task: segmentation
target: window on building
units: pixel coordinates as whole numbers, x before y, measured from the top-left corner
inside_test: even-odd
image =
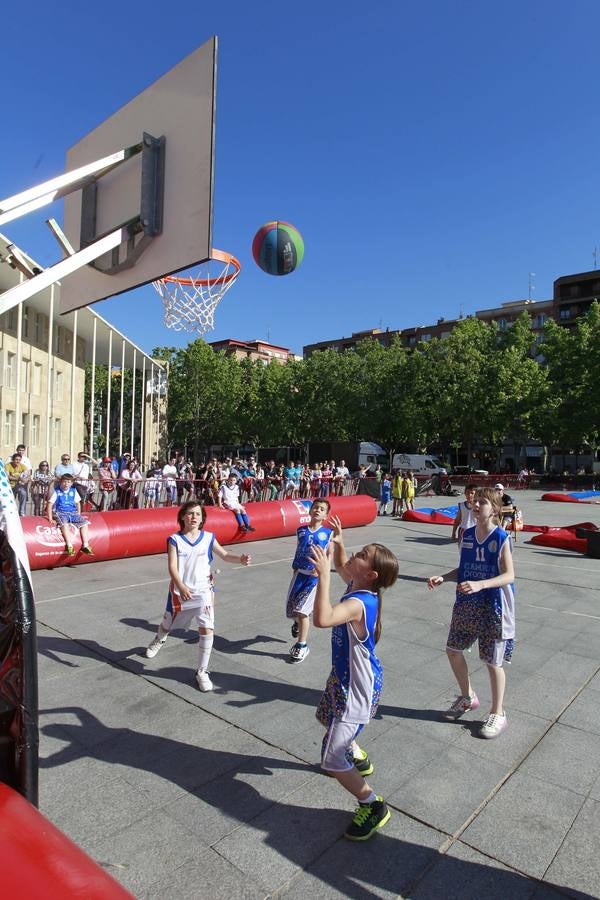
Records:
[[[21,392],[30,393],[31,386],[30,381],[30,362],[27,358],[23,357],[21,361],[21,379],[20,388]]]
[[[64,328],[60,326],[55,325],[53,333],[53,349],[56,354],[61,355],[64,351]]]
[[[432,336],[430,335],[432,334],[429,333],[421,335],[420,340],[425,342],[429,342],[430,341]]]
[[[569,288],[569,296],[572,298],[576,298],[580,296],[580,286],[578,285],[571,285]]]
[[[16,333],[17,329],[18,320],[18,316],[17,307],[11,308],[6,315],[6,330],[12,333]]]
[[[33,330],[32,325],[33,311],[28,307],[24,305],[22,313],[22,337],[25,339],[31,339]]]
[[[408,337],[408,342],[410,346],[414,346],[416,343],[416,336],[412,335]]]
[[[42,392],[42,365],[38,363],[34,363],[33,366],[32,389],[32,393],[37,396],[40,396]]]
[[[33,339],[37,346],[41,346],[44,342],[44,331],[45,317],[43,313],[35,312],[35,329]]]
[[[54,377],[54,399],[59,401],[63,399],[63,393],[64,381],[63,372],[59,370],[55,370]]]
[[[21,413],[21,419],[19,433],[16,443],[22,443],[28,446],[29,442],[27,433],[28,419],[28,413]]]
[[[16,354],[7,351],[6,356],[4,379],[4,383],[6,387],[15,389],[16,385],[16,374],[17,376],[16,367]]]
[[[59,418],[55,418],[52,422],[52,446],[56,448],[60,448],[62,444],[62,420]]]
[[[508,323],[507,319],[503,318],[502,318],[498,320],[498,324],[500,331],[504,331],[508,328]]]
[[[534,323],[534,328],[542,328],[547,320],[547,315],[543,313],[540,313],[535,316]]]
[[[30,438],[29,442],[32,447],[38,447],[40,442],[40,416],[34,414],[31,418],[30,436],[28,437]]]
[[[562,308],[559,315],[561,320],[562,319],[566,319],[570,318],[571,314],[571,312],[570,308]]]
[[[10,410],[5,410],[4,419],[4,444],[11,447],[15,445],[14,427],[15,417],[14,411]]]

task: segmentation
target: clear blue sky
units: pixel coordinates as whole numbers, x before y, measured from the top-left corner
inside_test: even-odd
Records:
[[[381,325],[396,328],[425,323],[528,296],[528,272],[535,272],[533,298],[549,298],[558,275],[593,269],[593,248],[600,247],[597,35],[600,31],[600,4],[595,0],[506,0],[502,3],[456,0],[365,2],[188,2],[106,3],[100,6],[70,2],[51,4],[34,1],[4,17],[2,48],[3,88],[0,196],[7,196],[63,171],[65,149],[215,33],[219,38],[214,244],[237,255],[244,266],[239,280],[218,309],[216,330],[206,338],[267,339],[301,353],[302,345]],[[191,339],[163,328],[160,302],[151,287],[98,304],[96,309],[147,351],[160,344],[183,346]],[[305,238],[303,266],[287,277],[269,277],[256,268],[249,251],[254,231],[264,222],[277,217],[295,223]],[[5,233],[47,266],[58,259],[58,249],[38,216],[4,226]]]

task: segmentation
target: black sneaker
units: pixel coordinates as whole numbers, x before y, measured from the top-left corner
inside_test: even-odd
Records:
[[[360,804],[355,812],[354,818],[344,835],[347,839],[355,841],[364,841],[370,838],[375,832],[386,824],[390,817],[390,812],[385,802],[382,797],[377,797],[374,802],[367,804]]]
[[[291,634],[294,639],[298,638],[299,632],[299,625],[297,621],[294,621],[294,622],[291,627]]]
[[[354,756],[353,759],[354,766],[360,774],[364,777],[370,776],[374,771],[374,767],[367,754],[364,750],[361,750],[362,756]]]
[[[251,533],[256,531],[256,530],[253,526],[249,525],[245,529],[247,533]]]

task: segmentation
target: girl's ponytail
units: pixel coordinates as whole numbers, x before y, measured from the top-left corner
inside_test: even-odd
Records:
[[[372,567],[377,573],[377,578],[372,586],[377,593],[378,604],[374,635],[376,644],[379,641],[382,630],[382,617],[383,591],[394,584],[397,579],[399,572],[399,566],[397,557],[386,546],[379,544],[372,545],[374,551]]]

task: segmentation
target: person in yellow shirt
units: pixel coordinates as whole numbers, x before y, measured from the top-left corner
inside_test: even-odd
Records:
[[[403,488],[404,480],[402,471],[399,469],[394,472],[392,480],[392,498],[393,502],[392,515],[394,517],[401,518],[403,510]]]
[[[10,485],[12,488],[18,508],[19,515],[24,517],[27,498],[27,484],[29,479],[30,471],[21,461],[21,455],[18,453],[14,453],[6,467]]]

